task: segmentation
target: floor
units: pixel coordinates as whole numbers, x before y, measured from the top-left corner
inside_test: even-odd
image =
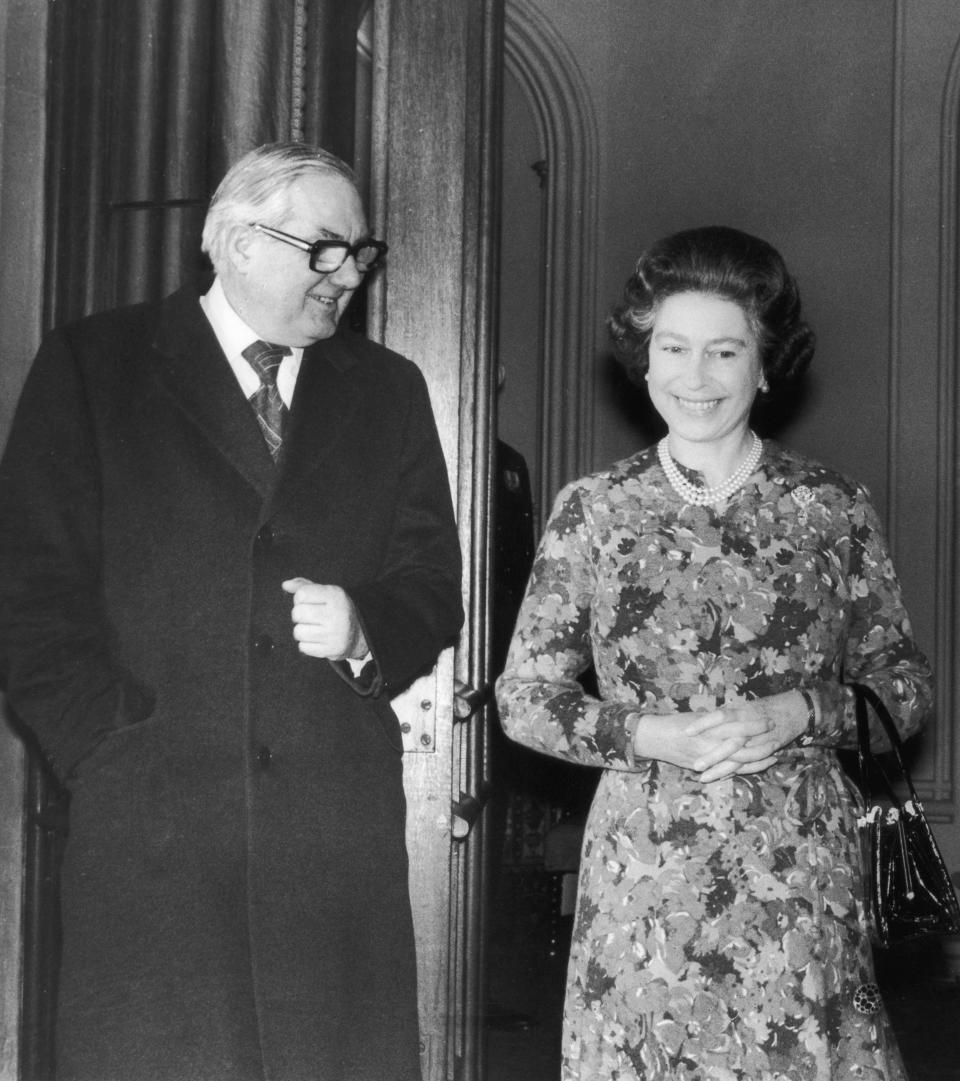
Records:
[[[511,886],[500,891],[498,909],[492,921],[489,949],[490,965],[486,1054],[487,1066],[485,1081],[560,1081],[560,1033],[570,919],[556,920],[558,910],[555,877],[530,870],[506,877]]]
[[[552,921],[552,876],[528,872],[513,879],[510,888],[500,894],[491,934],[490,1015],[486,1033],[486,1081],[560,1081],[560,1030],[568,921]],[[950,977],[939,942],[933,941],[905,946],[877,957],[877,975],[900,1043],[910,1081],[960,1081],[960,980]]]

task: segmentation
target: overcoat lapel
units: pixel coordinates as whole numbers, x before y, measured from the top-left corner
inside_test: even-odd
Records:
[[[164,300],[153,346],[153,369],[164,390],[222,456],[266,499],[276,483],[276,470],[261,434],[254,414],[224,356],[214,333],[199,304],[197,288],[186,287]]]
[[[346,339],[338,334],[305,349],[285,434],[281,468],[271,506],[294,500],[301,486],[314,471],[329,463],[331,451],[336,448],[353,424],[361,401],[361,392],[351,372],[359,361]]]

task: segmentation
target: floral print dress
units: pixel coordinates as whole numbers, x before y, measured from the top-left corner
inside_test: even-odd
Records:
[[[905,737],[919,729],[930,710],[930,671],[915,644],[875,513],[863,488],[768,441],[759,467],[744,488],[719,508],[686,505],[668,484],[653,448],[565,488],[559,495],[539,549],[497,696],[504,727],[513,740],[560,758],[604,768],[585,831],[565,1009],[563,1077],[569,1081],[846,1081],[900,1081],[904,1071],[885,1012],[876,994],[862,898],[855,791],[845,779],[834,751],[856,741],[851,682],[868,682],[887,704]],[[823,713],[816,732],[781,750],[777,763],[762,773],[700,784],[695,774],[664,762],[632,758],[632,726],[638,714],[675,714],[799,688],[817,692]],[[576,678],[593,662],[600,699],[587,695]]]

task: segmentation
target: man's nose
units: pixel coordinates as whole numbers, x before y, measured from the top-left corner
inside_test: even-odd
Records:
[[[348,290],[356,289],[363,280],[363,276],[358,269],[355,258],[352,254],[348,254],[341,266],[327,276],[332,281],[339,286]]]

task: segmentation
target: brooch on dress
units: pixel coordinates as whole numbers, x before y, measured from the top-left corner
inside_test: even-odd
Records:
[[[809,509],[815,500],[815,494],[807,485],[800,485],[791,491],[791,497],[798,508],[798,520],[801,525],[807,525]]]
[[[876,983],[865,983],[859,985],[853,993],[853,1007],[860,1015],[870,1016],[878,1012],[882,1006],[882,1000],[879,988]]]

